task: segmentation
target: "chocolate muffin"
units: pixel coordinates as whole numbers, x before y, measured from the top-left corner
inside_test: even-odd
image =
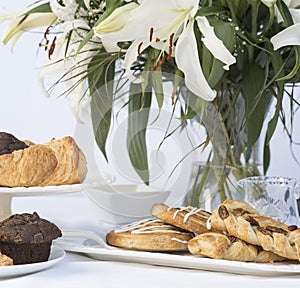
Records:
[[[6,219],[0,222],[0,252],[6,255],[13,259],[13,265],[26,264],[47,261],[49,257],[51,248],[52,241],[62,235],[61,230],[54,224],[45,219],[41,219],[35,211],[33,214],[26,213],[13,215]]]
[[[14,135],[4,132],[0,132],[0,155],[5,154],[9,154],[17,150],[28,148],[28,145],[22,141],[21,141],[14,136]]]

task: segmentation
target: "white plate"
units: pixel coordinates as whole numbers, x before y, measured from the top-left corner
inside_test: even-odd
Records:
[[[1,278],[8,277],[14,277],[23,275],[40,271],[49,268],[57,263],[63,259],[65,255],[65,251],[61,248],[55,245],[52,245],[51,250],[50,256],[48,261],[30,264],[17,265],[9,266],[1,266],[0,269],[0,276]]]
[[[72,193],[82,191],[84,186],[81,184],[73,184],[71,185],[66,185],[48,186],[20,187],[12,187],[14,188],[6,187],[0,187],[0,194],[8,194],[14,197],[19,196],[23,197],[26,196],[43,196],[61,194],[68,193]]]
[[[297,262],[259,263],[253,263],[234,261],[212,259],[199,256],[195,256],[185,253],[162,253],[154,252],[134,251],[112,247],[108,248],[99,248],[99,246],[90,240],[87,240],[82,243],[73,242],[67,239],[62,239],[55,243],[67,251],[83,253],[89,257],[99,260],[101,260],[138,263],[171,267],[196,269],[210,271],[224,272],[237,274],[261,276],[272,276],[293,275],[300,274],[300,264]]]
[[[87,180],[82,183],[78,184],[65,185],[47,186],[20,187],[6,187],[0,186],[0,194],[7,195],[14,197],[35,196],[48,196],[67,193],[71,193],[83,191],[88,188],[93,188],[98,187],[102,185],[107,181],[106,183],[111,183],[108,181],[113,181],[109,178],[114,176],[107,176],[102,172],[98,179],[91,180]]]

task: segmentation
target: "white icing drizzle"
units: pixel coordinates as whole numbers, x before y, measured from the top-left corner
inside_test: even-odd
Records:
[[[131,231],[138,228],[143,227],[152,223],[157,222],[158,222],[157,220],[145,219],[143,220],[134,222],[127,225],[125,225],[114,231],[115,233],[119,233]]]
[[[183,221],[185,224],[186,222],[190,216],[198,213],[201,209],[197,208],[194,208],[186,214]]]
[[[185,244],[189,243],[187,242],[189,241],[179,239],[174,237],[172,238],[171,239],[171,240],[175,241]]]
[[[178,213],[182,211],[185,211],[186,209],[186,207],[181,207],[183,208],[178,209],[180,208],[176,209],[176,210],[173,215],[173,219],[175,219]]]
[[[131,232],[131,234],[141,234],[160,233],[176,233],[181,234],[182,232],[178,230],[175,230],[173,226],[163,223],[162,221],[149,219],[145,219],[145,220],[138,221],[121,227],[120,228],[115,230],[114,232],[117,233]],[[154,223],[157,223],[157,225],[150,225]]]
[[[211,220],[212,216],[211,216],[207,219],[206,224],[206,228],[209,230],[211,230],[212,226],[211,228]]]
[[[177,233],[181,234],[182,233],[181,231],[173,230],[166,230],[161,228],[174,228],[169,225],[164,224],[162,225],[155,225],[147,227],[137,229],[132,231],[131,234],[141,234],[158,233]]]
[[[196,214],[201,211],[201,208],[192,207],[190,206],[186,206],[188,207],[176,208],[175,207],[176,211],[174,213],[172,218],[175,219],[177,217],[178,213],[182,212],[183,212],[183,211],[188,213],[184,216],[183,223],[186,223],[189,217],[195,214]],[[172,207],[169,207],[169,211],[170,209]]]

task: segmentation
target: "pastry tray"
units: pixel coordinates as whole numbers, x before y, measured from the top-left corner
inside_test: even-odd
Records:
[[[300,275],[300,265],[298,261],[288,261],[273,263],[255,263],[235,261],[212,259],[204,257],[191,255],[188,252],[184,253],[166,253],[154,252],[136,251],[117,248],[106,245],[103,248],[103,243],[101,246],[92,240],[82,238],[80,242],[66,238],[62,238],[55,243],[67,251],[85,254],[87,256],[94,259],[107,261],[128,262],[171,267],[195,269],[209,271],[230,273],[247,275],[264,276]]]

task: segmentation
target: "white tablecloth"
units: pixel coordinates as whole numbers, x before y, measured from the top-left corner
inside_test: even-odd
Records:
[[[295,287],[299,288],[300,279],[300,275],[295,276],[265,277],[251,276],[230,274],[218,272],[211,272],[189,269],[184,269],[154,266],[141,264],[123,263],[108,261],[98,261],[79,254],[67,252],[66,258],[50,268],[40,272],[28,275],[6,279],[0,278],[0,288],[7,288],[32,288],[36,287],[43,288],[57,288],[61,287],[65,288],[100,287],[128,287],[132,288],[137,287],[170,287],[174,288],[193,287],[204,287],[213,288],[228,287],[232,288],[236,287],[241,288],[252,287],[286,287],[290,288]],[[95,231],[99,230],[99,227],[109,228],[99,223],[90,213],[87,202],[81,193],[47,197],[13,198],[13,213],[36,211],[43,217],[55,222],[63,230],[79,230],[81,229]]]

